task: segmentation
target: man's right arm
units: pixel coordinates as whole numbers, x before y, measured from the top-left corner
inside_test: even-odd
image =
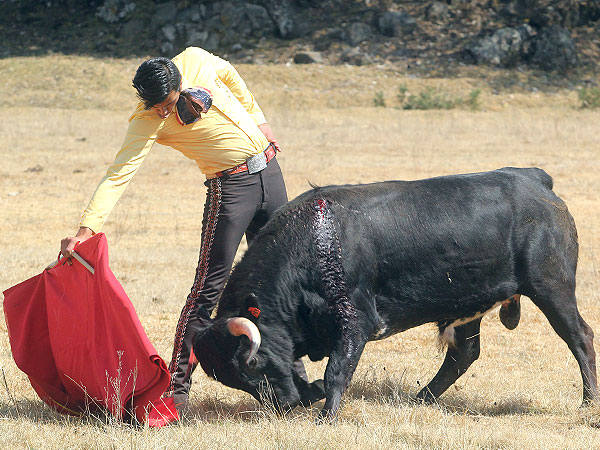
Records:
[[[158,130],[162,125],[162,121],[153,118],[149,119],[130,120],[129,127],[122,146],[113,163],[108,169],[106,174],[97,187],[84,213],[80,223],[80,227],[76,235],[62,239],[61,244],[61,253],[65,256],[71,256],[74,248],[78,242],[85,241],[101,229],[108,215],[135,174],[156,140]]]

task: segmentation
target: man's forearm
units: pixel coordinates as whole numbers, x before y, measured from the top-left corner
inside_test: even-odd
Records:
[[[85,240],[89,238],[94,234],[93,230],[87,227],[83,226],[81,226],[78,231],[76,235],[77,238],[81,238],[81,240]]]

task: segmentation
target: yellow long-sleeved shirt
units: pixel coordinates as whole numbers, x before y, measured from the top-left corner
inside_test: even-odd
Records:
[[[266,122],[262,111],[241,77],[230,63],[200,48],[190,47],[172,59],[182,74],[182,88],[201,86],[210,90],[213,96],[212,108],[193,124],[183,126],[176,119],[174,111],[165,119],[161,119],[154,110],[145,110],[141,101],[129,119],[129,126],[123,143],[113,162],[100,182],[83,214],[79,225],[87,227],[96,232],[100,230],[109,214],[155,142],[172,147],[196,162],[201,171],[209,178],[215,173],[241,164],[249,157],[263,151],[268,145],[268,141],[257,126]]]

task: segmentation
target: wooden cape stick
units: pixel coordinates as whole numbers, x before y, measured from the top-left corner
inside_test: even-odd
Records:
[[[74,250],[72,253],[72,257],[78,261],[80,263],[93,275],[95,272],[94,268],[77,253]],[[46,270],[49,270],[56,266],[61,260],[60,258],[59,258],[46,267]]]

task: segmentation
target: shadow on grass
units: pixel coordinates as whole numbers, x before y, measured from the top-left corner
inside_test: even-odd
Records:
[[[494,417],[516,415],[532,415],[553,414],[552,410],[537,407],[526,399],[514,398],[498,401],[488,405],[476,400],[461,398],[453,393],[447,394],[445,398],[432,404],[427,404],[413,397],[403,382],[388,379],[369,383],[367,388],[365,381],[354,382],[347,391],[344,396],[371,403],[401,407],[428,407],[440,409],[443,413],[473,416],[483,416]],[[235,400],[220,398],[215,395],[198,401],[192,401],[178,425],[185,426],[200,422],[214,423],[226,421],[253,423],[275,420],[297,421],[307,420],[313,423],[323,405],[323,400],[308,407],[299,406],[290,411],[282,412],[268,404],[260,404],[253,399]],[[118,420],[107,413],[96,412],[73,416],[59,414],[46,405],[41,401],[24,399],[8,403],[0,401],[0,419],[9,419],[40,424],[60,425],[68,427],[85,425],[103,429],[107,427],[126,428],[133,430],[143,430],[145,426],[138,424],[129,424]],[[575,413],[576,423],[593,428],[600,428],[600,404],[581,409]]]
[[[40,400],[21,399],[9,402],[0,401],[0,419],[10,419],[18,421],[26,421],[39,424],[57,424],[67,426],[72,426],[87,425],[100,428],[104,428],[108,425],[122,427],[140,428],[140,424],[131,424],[114,418],[111,414],[104,410],[100,409],[94,409],[94,411],[87,411],[78,416],[74,416],[63,414],[57,412]]]
[[[199,401],[191,401],[189,408],[183,413],[183,422],[192,421],[218,422],[226,420],[254,423],[265,420],[278,420],[282,419],[291,420],[306,419],[313,420],[322,406],[322,402],[318,402],[310,407],[299,406],[291,410],[287,410],[283,411],[268,401],[261,403],[250,398],[241,400],[215,396],[204,397]]]
[[[63,420],[63,416],[46,406],[43,402],[25,399],[8,403],[4,402],[0,402],[0,418],[17,420],[24,419],[40,423],[56,423]]]
[[[358,399],[373,403],[377,403],[395,406],[427,406],[436,407],[451,413],[457,413],[475,416],[487,416],[491,417],[508,415],[539,414],[547,414],[553,411],[534,405],[529,398],[517,398],[517,397],[494,401],[490,403],[471,397],[462,397],[449,389],[443,396],[432,403],[428,403],[416,398],[416,394],[403,377],[396,379],[390,377],[378,378],[367,376],[352,383],[344,395],[351,398]]]
[[[490,402],[472,394],[462,395],[459,388],[454,385],[439,399],[433,403],[426,403],[415,398],[414,388],[406,381],[404,372],[400,377],[380,374],[374,370],[370,370],[355,379],[344,394],[344,398],[360,400],[375,405],[412,408],[427,407],[436,408],[445,413],[472,416],[501,417],[499,416],[556,414],[555,410],[537,405],[528,397],[514,396]],[[213,394],[202,395],[199,399],[192,399],[188,408],[183,414],[180,426],[200,421],[210,423],[229,421],[252,423],[274,420],[286,420],[290,421],[305,420],[314,421],[323,405],[323,399],[308,407],[299,406],[292,410],[282,411],[271,402],[267,391],[262,404],[248,396],[244,397]],[[40,400],[10,398],[10,401],[0,401],[0,419],[5,419],[43,424],[57,424],[65,426],[75,426],[84,425],[101,428],[109,427],[125,427],[133,429],[144,429],[142,424],[130,424],[116,419],[106,411],[97,409],[87,411],[80,416],[72,416],[59,414]],[[600,402],[578,410],[575,415],[579,417],[577,422],[595,428],[600,428]]]
[[[181,426],[197,421],[216,422],[227,420],[255,423],[259,421],[284,418],[290,420],[316,416],[318,409],[298,407],[291,411],[280,411],[272,403],[266,402],[262,404],[250,398],[240,400],[214,396],[203,397],[200,401],[191,401],[190,406],[182,415]],[[94,427],[103,428],[107,426],[136,428],[143,429],[145,425],[137,423],[131,424],[117,419],[103,409],[96,409],[85,412],[78,416],[63,415],[57,412],[40,400],[34,399],[16,399],[12,401],[0,401],[0,419],[29,422],[39,424],[48,424],[68,426],[86,425]]]

